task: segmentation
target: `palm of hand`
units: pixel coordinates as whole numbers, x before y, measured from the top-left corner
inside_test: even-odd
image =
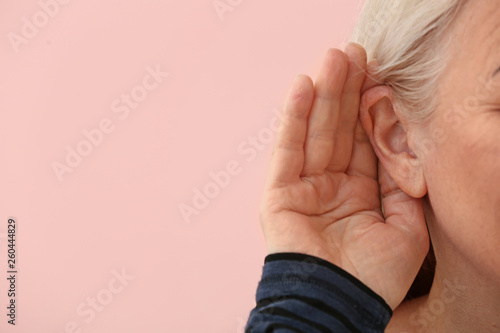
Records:
[[[286,102],[280,130],[274,151],[268,180],[261,205],[260,217],[269,253],[286,252],[306,253],[326,260],[342,268],[357,278],[386,300],[393,310],[402,300],[418,271],[429,246],[421,200],[410,197],[400,190],[377,160],[376,156],[358,118],[359,97],[366,67],[366,56],[360,48],[351,45],[348,49],[349,60],[341,51],[330,49],[314,88],[310,79],[303,76],[297,79]],[[381,209],[380,192],[382,193],[385,218]]]

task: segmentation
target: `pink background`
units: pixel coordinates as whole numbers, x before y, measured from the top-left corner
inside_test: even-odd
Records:
[[[232,8],[219,16],[212,0],[169,1],[151,0],[58,0],[40,0],[51,5],[45,9],[52,15],[43,14],[39,0],[1,0],[0,21],[0,151],[2,155],[0,193],[0,286],[0,332],[172,332],[241,333],[252,307],[266,252],[258,218],[258,207],[273,143],[274,109],[279,111],[295,74],[304,73],[314,78],[328,47],[341,47],[350,33],[362,1],[340,0],[218,1]],[[11,215],[17,219],[17,326],[7,325],[7,220]],[[181,204],[192,206],[196,188],[201,191],[209,186],[208,206],[185,219],[180,212]],[[224,170],[230,161],[236,161],[238,174],[229,175],[229,184],[216,193],[209,173]],[[83,151],[80,163],[58,178],[52,164],[66,165],[67,148]],[[120,96],[134,92],[138,103],[127,115]],[[95,130],[104,120],[113,130],[100,136]],[[169,74],[156,81],[148,75],[148,68]],[[95,134],[95,144],[85,143],[84,130]],[[129,279],[121,283],[115,276],[124,270]],[[150,91],[143,89],[144,78]]]

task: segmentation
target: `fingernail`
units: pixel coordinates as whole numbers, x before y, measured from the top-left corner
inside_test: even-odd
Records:
[[[350,43],[347,43],[344,49],[345,50],[347,50],[348,47],[357,47],[356,43],[352,42],[348,42]]]

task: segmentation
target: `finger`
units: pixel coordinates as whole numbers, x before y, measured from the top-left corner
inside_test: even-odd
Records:
[[[361,89],[361,94],[362,94],[367,90],[376,86],[382,84],[382,82],[380,82],[375,78],[375,74],[374,74],[376,66],[376,61],[374,60],[367,64],[365,75],[365,79],[363,85]]]
[[[405,232],[414,243],[419,255],[423,258],[428,251],[429,241],[422,200],[421,198],[415,198],[410,196],[400,189],[399,187],[390,176],[380,161],[378,161],[378,176],[382,198],[383,211],[386,219],[386,223],[397,227]]]
[[[335,132],[334,141],[334,148],[332,158],[327,168],[328,171],[335,172],[345,172],[350,160],[352,151],[355,132],[355,128],[357,123],[360,98],[360,90],[365,78],[366,64],[366,51],[358,44],[352,43],[346,46],[346,53],[349,59],[349,63],[347,77],[341,98],[338,124]]]
[[[359,118],[358,117],[355,132],[352,153],[349,165],[346,171],[347,175],[368,177],[377,180],[377,160],[378,160],[368,136],[363,127]]]
[[[273,151],[270,168],[270,182],[274,184],[280,184],[289,183],[298,180],[304,164],[304,146],[307,130],[307,123],[314,95],[314,88],[312,80],[308,76],[300,74],[296,78],[285,101],[275,145]]]
[[[348,66],[347,56],[341,51],[337,49],[329,49],[327,53],[315,83],[315,95],[307,129],[307,135],[305,145],[305,156],[304,167],[300,176],[306,176],[323,173],[329,162],[332,156],[334,144],[334,135],[337,124],[340,104],[340,98],[346,78]]]

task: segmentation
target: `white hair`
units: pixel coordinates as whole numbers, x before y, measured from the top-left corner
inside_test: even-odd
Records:
[[[351,37],[351,41],[362,45],[367,52],[368,61],[376,60],[374,76],[379,83],[393,87],[395,100],[410,121],[419,122],[427,118],[438,105],[437,94],[437,86],[451,55],[453,36],[448,30],[460,10],[467,0],[365,0],[358,22]]]

